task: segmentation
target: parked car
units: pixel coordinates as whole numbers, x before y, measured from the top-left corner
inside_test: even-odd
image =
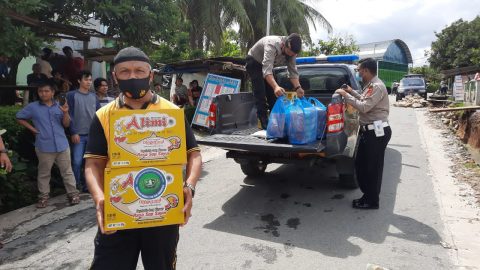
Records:
[[[417,94],[421,96],[425,99],[427,99],[427,86],[424,78],[423,75],[411,74],[407,75],[405,75],[403,79],[400,80],[400,83],[398,87],[396,97],[396,101],[398,101],[406,97],[404,96]]]

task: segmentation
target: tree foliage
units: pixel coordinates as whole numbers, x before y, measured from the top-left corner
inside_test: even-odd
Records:
[[[238,43],[244,52],[262,37],[266,35],[266,23],[267,1],[263,0],[179,0],[178,2],[184,19],[190,23],[190,27],[188,31],[190,35],[190,47],[209,51],[212,44],[217,55],[221,49],[222,42],[222,33],[235,26],[239,28],[238,35]],[[316,10],[300,0],[272,0],[271,7],[271,35],[287,35],[293,32],[299,33],[307,43],[311,43],[309,25],[315,26],[320,25],[330,32],[332,28],[328,21]]]
[[[327,55],[333,55],[352,54],[358,52],[359,48],[353,36],[346,34],[342,36],[339,35],[330,37],[329,40],[319,40],[317,44],[312,46],[304,52],[303,51],[302,56],[311,56],[324,54]]]
[[[73,0],[0,0],[0,22],[2,26],[2,34],[0,38],[0,46],[4,55],[15,58],[38,54],[42,44],[51,40],[36,36],[36,30],[10,18],[4,14],[7,9],[41,21],[51,21],[67,25],[85,25],[87,29],[93,19],[97,20],[107,28],[107,35],[117,37],[120,45],[132,45],[148,50],[153,48],[155,43],[175,40],[175,30],[180,21],[180,15],[175,0],[124,0],[120,1],[102,0],[85,0],[81,1]]]
[[[249,19],[242,0],[178,0],[177,2],[180,9],[182,11],[183,19],[189,23],[189,39],[190,46],[194,49],[209,50],[212,43],[217,54],[221,48],[222,38],[222,33],[226,31],[233,23],[238,23],[241,28],[245,28],[249,32],[251,32],[251,27]]]
[[[107,29],[106,34],[117,38],[117,44],[122,47],[131,45],[139,47],[154,55],[155,59],[163,61],[200,57],[207,55],[241,55],[259,39],[265,35],[267,1],[261,0],[124,0],[120,1],[104,0],[0,0],[0,22],[2,34],[0,38],[1,54],[17,59],[30,55],[38,55],[41,47],[53,40],[38,36],[36,30],[6,16],[6,10],[11,10],[22,15],[42,21],[50,21],[68,25],[90,26],[93,20],[97,20]],[[331,32],[331,25],[318,11],[308,5],[302,0],[272,0],[271,23],[271,35],[286,35],[293,32],[300,33],[307,44],[311,43],[309,25],[316,26],[320,25]],[[239,27],[237,32],[230,30]],[[237,51],[240,46],[241,52]]]
[[[444,29],[439,33],[435,33],[437,40],[432,42],[430,56],[428,59],[432,67],[438,69],[443,70],[476,65],[480,65],[480,47],[478,46],[480,43],[480,15],[470,22],[460,19]]]
[[[46,7],[40,0],[27,0],[23,1],[5,0],[0,0],[0,33],[1,31],[0,40],[0,54],[7,56],[14,59],[19,59],[32,53],[37,53],[44,39],[38,37],[32,32],[30,27],[18,24],[14,22],[4,14],[7,10],[7,9],[16,11],[21,14],[27,14],[35,12]]]
[[[154,47],[154,42],[157,43],[166,41],[170,41],[175,38],[175,30],[180,22],[179,12],[175,3],[171,0],[124,0],[114,4],[108,0],[98,1],[100,0],[89,0],[86,9],[94,13],[94,18],[99,20],[101,24],[108,27],[107,35],[118,36],[123,44],[133,46],[141,47],[148,50]],[[69,0],[73,2],[80,2],[76,0]]]
[[[221,46],[219,54],[214,56],[219,56],[240,57],[244,57],[245,55],[242,51],[240,46],[239,35],[238,33],[231,29],[230,29],[226,31],[225,31],[222,36]],[[214,50],[215,53],[218,50]]]
[[[332,29],[330,24],[321,13],[301,0],[271,0],[271,26],[270,35],[287,35],[294,32],[299,33],[307,44],[311,43],[309,23],[315,28],[319,25],[331,33]],[[240,22],[240,39],[243,44],[244,48],[250,48],[257,41],[261,38],[266,35],[266,23],[267,1],[263,0],[244,0],[243,4],[252,28],[251,30],[243,26]]]

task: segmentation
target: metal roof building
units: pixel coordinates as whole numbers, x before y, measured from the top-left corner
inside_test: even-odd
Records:
[[[359,53],[360,59],[371,57],[377,60],[395,63],[408,65],[413,63],[412,55],[406,43],[399,39],[392,39],[394,40],[383,41],[364,44],[359,44]]]
[[[360,44],[358,54],[360,59],[371,58],[375,59],[377,62],[377,75],[385,84],[389,92],[392,84],[401,80],[404,75],[408,74],[408,68],[409,64],[414,64],[410,50],[405,42],[399,39],[394,39],[385,41],[375,42],[364,44]]]

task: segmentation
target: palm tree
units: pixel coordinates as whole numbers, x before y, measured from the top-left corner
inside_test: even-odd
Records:
[[[330,33],[333,28],[321,13],[301,0],[271,0],[271,34],[278,35],[287,35],[294,32],[299,33],[307,42],[311,42],[310,36],[309,23],[316,29],[318,23]],[[250,34],[250,30],[246,31],[240,27],[240,32],[242,43],[248,48],[261,38],[266,35],[266,24],[267,0],[244,0],[244,7],[247,12],[250,22],[253,27],[253,35]]]
[[[189,31],[190,41],[190,45],[192,49],[208,50],[210,43],[217,45],[215,48],[220,48],[219,44],[221,43],[222,33],[235,22],[242,26],[246,32],[251,33],[252,29],[246,12],[243,7],[241,0],[178,0],[178,3],[185,19],[190,21],[190,27]]]
[[[177,0],[183,15],[184,19],[190,22],[189,36],[190,38],[190,45],[192,49],[208,50],[210,44],[214,44],[216,49],[220,49],[222,33],[234,25],[238,25],[239,29],[240,43],[244,51],[265,35],[266,23],[267,0]],[[271,30],[272,34],[281,35],[287,35],[293,32],[300,33],[306,42],[311,42],[310,35],[309,22],[315,27],[319,24],[330,32],[332,28],[329,22],[316,10],[304,2],[304,0],[272,0],[271,23]]]

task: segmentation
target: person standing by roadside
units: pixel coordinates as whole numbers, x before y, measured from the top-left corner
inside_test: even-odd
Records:
[[[88,192],[82,170],[84,160],[83,157],[88,140],[89,129],[96,110],[100,108],[100,104],[96,96],[90,89],[92,82],[92,74],[88,71],[82,71],[78,81],[79,89],[67,93],[67,101],[70,115],[72,122],[70,126],[72,159],[72,167],[75,177],[77,185],[82,192]]]
[[[188,93],[190,105],[196,107],[198,104],[199,99],[201,95],[203,88],[198,85],[198,80],[192,80],[189,85]]]
[[[1,136],[6,131],[4,130],[0,130],[0,167],[6,171],[7,173],[11,172],[12,168],[12,164],[8,156],[8,151],[6,148]],[[4,246],[2,242],[0,240],[0,249],[4,248],[2,247]]]
[[[267,108],[271,111],[275,103],[277,97],[284,95],[285,91],[275,80],[273,73],[273,66],[286,65],[289,77],[293,87],[296,92],[298,97],[303,97],[304,93],[299,81],[299,76],[296,65],[296,56],[301,51],[302,43],[300,36],[296,32],[288,36],[266,36],[260,39],[248,52],[246,59],[246,70],[252,82],[253,91],[256,101],[257,115],[263,129],[267,128],[268,121]]]
[[[448,90],[448,88],[445,82],[443,81],[441,81],[440,86],[440,94],[442,95],[446,95]]]
[[[389,101],[387,89],[382,81],[377,76],[377,64],[375,60],[371,58],[361,59],[358,68],[358,72],[364,84],[364,88],[362,94],[358,93],[350,87],[343,89],[337,89],[336,92],[344,97],[346,103],[351,105],[359,111],[360,130],[359,134],[360,138],[355,163],[358,182],[363,195],[360,199],[353,200],[352,207],[360,209],[378,209],[383,172],[385,149],[391,137],[392,133],[391,129],[388,123],[389,109]]]
[[[42,49],[42,53],[41,58],[44,60],[48,61],[53,71],[54,70],[61,71],[63,72],[65,67],[66,57],[53,52],[50,48],[46,47]]]
[[[62,50],[64,53],[66,57],[64,71],[64,75],[68,81],[69,80],[72,84],[71,90],[78,88],[78,74],[83,70],[84,64],[84,60],[80,57],[74,57],[74,53],[72,48],[68,46],[64,46]]]
[[[394,95],[396,95],[398,92],[399,83],[395,80],[394,81],[392,84],[391,90],[392,89],[391,93]]]
[[[147,55],[139,49],[132,47],[128,47],[119,51],[114,60],[115,65],[114,74],[119,84],[121,94],[115,101],[98,110],[90,128],[89,140],[85,156],[86,160],[85,171],[87,182],[97,211],[96,216],[99,229],[94,241],[95,247],[93,262],[90,269],[117,269],[132,270],[136,269],[139,255],[141,253],[143,265],[146,270],[154,269],[173,270],[176,266],[176,249],[179,237],[179,226],[175,225],[125,230],[114,232],[104,232],[103,228],[104,202],[104,173],[108,160],[108,136],[110,128],[109,117],[111,111],[134,109],[152,110],[165,109],[179,109],[178,107],[149,90],[149,85],[153,80],[153,76]],[[197,182],[200,176],[202,162],[199,148],[189,124],[185,121],[186,139],[187,157],[186,173],[183,191],[185,205],[183,209],[186,224],[191,216],[192,200]]]
[[[96,92],[97,98],[100,104],[100,107],[102,107],[114,100],[114,98],[107,95],[108,91],[108,83],[106,79],[100,77],[94,80],[94,87]]]
[[[182,107],[186,104],[188,103],[188,92],[187,88],[183,83],[183,79],[179,77],[177,77],[175,83],[175,88],[173,98],[173,103],[178,106]]]
[[[40,67],[41,73],[46,75],[49,79],[52,78],[52,67],[50,63],[49,64],[48,59],[45,54],[43,52],[41,56],[37,58],[37,62],[36,63],[40,65]]]
[[[54,70],[52,72],[53,77],[51,78],[51,82],[52,82],[55,88],[55,98],[56,98],[60,95],[66,96],[66,93],[69,91],[71,84],[68,80],[64,79],[62,74],[60,71]]]
[[[38,175],[37,180],[39,192],[37,208],[46,208],[49,197],[50,189],[51,169],[54,163],[58,166],[66,189],[68,198],[71,205],[78,204],[80,200],[75,184],[75,179],[72,171],[69,145],[65,133],[64,129],[70,125],[70,117],[68,113],[68,104],[66,103],[61,106],[53,100],[54,90],[52,85],[46,83],[39,85],[38,90],[39,101],[34,102],[29,104],[16,114],[17,122],[32,132],[35,136],[35,149],[38,159]],[[27,121],[32,120],[33,126]]]
[[[32,69],[33,73],[27,75],[27,85],[33,87],[37,87],[41,84],[47,83],[49,79],[48,78],[45,74],[41,73],[41,68],[40,64],[36,63],[32,65]],[[31,102],[38,100],[38,97],[36,91],[29,91],[28,89],[28,101]]]

